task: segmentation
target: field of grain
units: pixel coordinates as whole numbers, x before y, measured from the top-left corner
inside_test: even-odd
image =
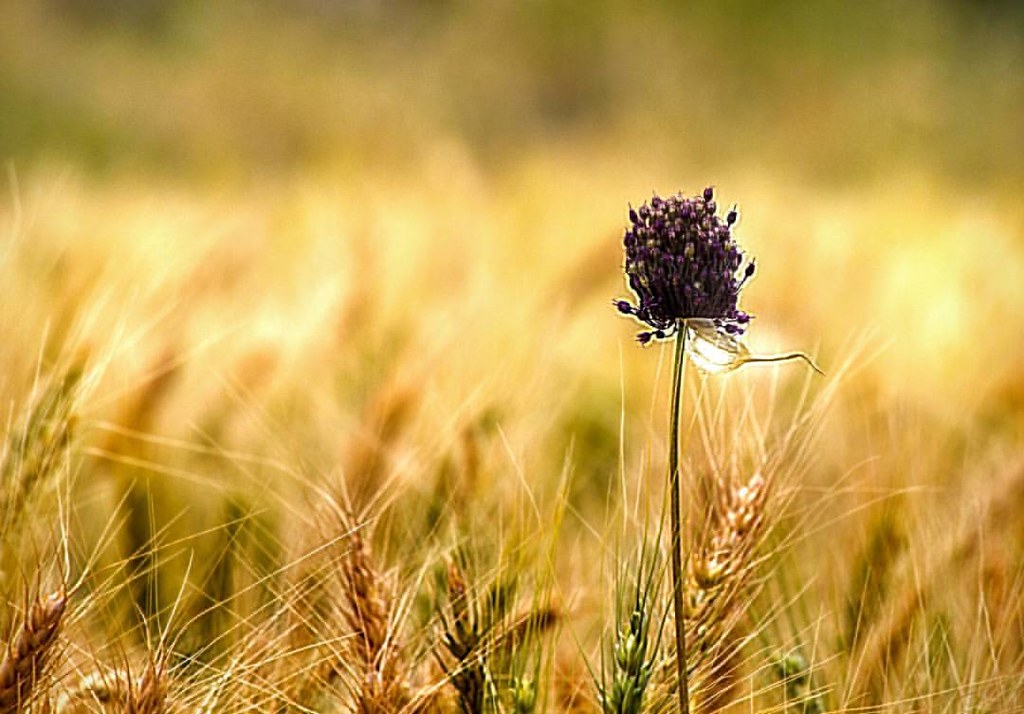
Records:
[[[688,701],[691,712],[1024,712],[1024,202],[1024,14],[1009,2],[725,3],[413,0],[134,0],[14,0],[0,5],[0,394],[4,409],[0,488],[0,712],[651,713],[679,710],[666,491],[672,343],[642,346],[612,301],[633,298],[623,274],[623,237],[631,210],[658,195],[714,190],[720,208],[739,210],[733,234],[758,267],[740,302],[754,317],[744,341],[759,356],[803,350],[824,370],[820,376],[799,361],[751,365],[717,376],[686,368],[681,406]]]

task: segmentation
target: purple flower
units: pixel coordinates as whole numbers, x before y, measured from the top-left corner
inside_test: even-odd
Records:
[[[638,209],[629,211],[630,226],[624,234],[625,270],[629,286],[636,297],[636,305],[624,300],[616,300],[614,304],[620,313],[631,316],[653,329],[638,333],[637,339],[642,344],[674,336],[682,321],[694,319],[710,320],[721,334],[734,337],[743,333],[751,317],[737,308],[739,291],[756,270],[752,260],[744,265],[744,255],[730,234],[737,217],[736,210],[729,211],[724,219],[717,217],[713,189],[709,187],[698,197],[684,197],[680,194],[663,199],[657,195]]]

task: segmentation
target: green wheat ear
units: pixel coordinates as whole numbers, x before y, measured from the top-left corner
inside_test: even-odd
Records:
[[[640,714],[660,711],[666,702],[653,679],[663,653],[662,638],[666,617],[658,602],[662,581],[663,563],[656,548],[650,546],[645,540],[635,558],[628,559],[620,568],[616,581],[616,628],[603,654],[600,678],[596,681],[598,697],[602,714]]]

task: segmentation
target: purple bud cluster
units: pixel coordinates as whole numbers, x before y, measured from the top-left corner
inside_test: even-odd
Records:
[[[731,228],[737,219],[736,210],[729,211],[724,220],[717,216],[713,190],[710,186],[698,197],[684,197],[680,194],[663,199],[657,196],[638,209],[629,211],[630,226],[624,235],[625,271],[629,285],[637,299],[637,306],[625,300],[615,300],[615,307],[623,314],[632,316],[654,329],[638,333],[637,339],[642,344],[674,335],[682,320],[694,318],[712,319],[721,333],[736,336],[744,331],[750,319],[749,315],[737,308],[739,291],[756,270],[752,260],[743,267],[744,255],[731,235]]]

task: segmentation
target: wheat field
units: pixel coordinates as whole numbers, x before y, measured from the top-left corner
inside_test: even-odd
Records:
[[[681,395],[685,664],[692,712],[1024,712],[1024,167],[1024,14],[1010,3],[735,3],[326,0],[240,2],[28,0],[0,4],[0,146],[6,169],[0,197],[0,389],[5,413],[0,469],[0,712],[660,713],[679,710],[666,486],[672,344],[637,345],[637,325],[614,309],[631,292],[623,273],[623,237],[631,210],[658,194],[714,192],[721,207],[739,211],[733,234],[758,267],[740,302],[754,316],[744,341],[755,355],[805,351],[825,374],[797,362],[748,365],[724,375],[686,368]]]

